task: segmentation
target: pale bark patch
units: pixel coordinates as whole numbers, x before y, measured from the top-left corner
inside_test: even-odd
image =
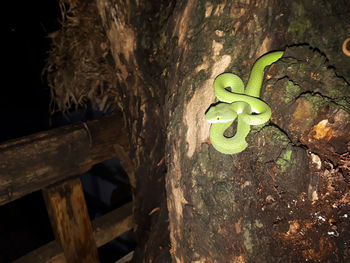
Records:
[[[293,121],[290,122],[291,129],[294,130],[298,129],[301,133],[305,132],[305,130],[309,128],[308,127],[307,122],[304,120],[308,120],[311,118],[312,114],[312,104],[308,101],[304,99],[299,99],[297,102],[298,104],[296,109],[293,115]]]
[[[168,178],[170,177],[172,178],[167,180],[168,188],[171,191],[168,191],[168,197],[167,201],[169,212],[169,217],[173,219],[169,223],[170,229],[171,253],[174,255],[176,262],[184,262],[176,257],[176,250],[178,246],[176,240],[182,240],[182,232],[180,228],[182,224],[183,212],[183,206],[188,204],[184,196],[183,190],[180,186],[180,182],[182,174],[181,173],[181,166],[180,159],[178,155],[180,153],[176,150],[179,146],[178,144],[177,147],[172,149],[173,151],[172,155],[173,157],[171,164],[169,168]]]
[[[129,1],[125,2],[125,5],[111,5],[109,1],[100,0],[95,2],[104,25],[105,24],[109,24],[110,22],[109,16],[112,16],[113,22],[110,28],[107,32],[108,38],[111,44],[111,50],[118,69],[122,72],[117,74],[119,79],[120,80],[125,81],[128,76],[128,72],[127,67],[120,59],[120,55],[122,55],[128,63],[135,62],[134,53],[136,49],[136,38],[135,33],[131,26],[127,24],[129,13],[126,11],[129,10]]]
[[[266,53],[270,51],[271,43],[272,43],[272,39],[269,37],[265,37],[265,38],[259,48],[257,53],[258,57],[259,57]]]
[[[223,37],[224,36],[224,32],[221,30],[215,30],[215,34],[219,37]]]
[[[245,255],[241,255],[239,256],[234,258],[233,263],[246,263],[248,262],[246,257]]]
[[[203,59],[203,63],[195,68],[195,72],[197,73],[202,70],[205,70],[209,68],[209,63],[208,58],[207,56],[203,56],[202,61]]]
[[[136,48],[136,43],[134,31],[129,27],[117,23],[112,25],[109,31],[107,33],[109,41],[110,39],[112,53],[116,63],[121,72],[118,76],[121,80],[125,81],[128,76],[128,72],[127,67],[120,59],[120,55],[122,54],[127,62],[130,63],[131,59],[134,55],[134,51]],[[119,20],[115,20],[116,22]]]
[[[232,8],[231,6],[230,12],[230,16],[231,18],[235,18],[236,19],[241,17],[246,14],[247,9],[246,8],[233,6]]]
[[[212,45],[213,53],[214,57],[215,57],[219,56],[221,51],[223,48],[223,44],[220,43],[215,41],[216,40],[213,40]]]
[[[324,140],[329,141],[333,138],[334,132],[328,124],[328,120],[326,119],[321,121],[316,125],[314,126],[312,131],[311,134],[313,134],[313,138],[317,140]]]
[[[223,14],[224,8],[226,5],[227,4],[221,4],[217,5],[217,6],[214,12],[215,17],[216,16],[219,16]]]
[[[219,59],[215,62],[212,68],[212,73],[209,79],[203,83],[201,87],[197,88],[195,93],[190,101],[186,107],[184,113],[184,119],[188,129],[187,130],[186,139],[188,147],[187,154],[188,157],[192,157],[196,149],[197,144],[207,140],[209,133],[210,124],[205,120],[205,113],[212,102],[213,104],[215,97],[213,86],[214,79],[220,74],[224,72],[231,62],[231,56],[225,55]],[[212,57],[216,60],[216,54]],[[217,54],[215,51],[212,53]],[[215,47],[212,48],[215,50]]]
[[[193,12],[191,12],[194,6],[195,1],[189,1],[182,15],[176,16],[179,18],[177,22],[176,23],[174,34],[178,36],[178,45],[181,46],[187,34],[188,23],[189,23],[192,13]]]
[[[209,2],[208,1],[205,5],[205,18],[209,17],[212,13],[213,8],[213,4]]]

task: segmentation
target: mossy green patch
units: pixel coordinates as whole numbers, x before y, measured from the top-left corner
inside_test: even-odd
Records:
[[[291,160],[292,152],[293,151],[289,149],[285,151],[282,156],[283,159],[289,161]]]
[[[230,32],[225,32],[224,36],[223,49],[225,52],[230,53],[237,49],[238,42],[236,36],[232,35],[232,33]]]
[[[274,126],[265,126],[263,132],[264,130],[264,136],[267,138],[272,138],[270,139],[268,141],[269,144],[276,145],[280,145],[284,147],[286,147],[290,142],[289,138],[280,130]]]
[[[299,94],[301,90],[300,86],[295,84],[291,81],[287,81],[285,89],[286,89],[286,94],[282,99],[282,101],[286,104],[290,102]]]
[[[334,101],[336,104],[337,105],[344,110],[348,112],[350,112],[350,106],[348,100],[348,98],[338,98],[340,99],[335,99]]]
[[[327,89],[328,94],[325,95],[328,95],[330,97],[342,97],[343,95],[340,87],[336,87],[333,89]]]
[[[292,9],[291,13],[294,14],[290,20],[288,31],[292,34],[294,38],[301,39],[306,31],[308,29],[311,27],[311,23],[309,19],[305,16],[305,11],[302,3],[299,3],[293,2],[292,7]]]
[[[259,227],[257,228],[262,228],[264,226],[262,222],[260,220],[256,219],[255,220],[255,226]]]
[[[292,164],[292,151],[288,146],[282,153],[279,158],[278,158],[276,162],[280,167],[282,172],[286,172],[288,169]]]
[[[264,148],[262,148],[263,150],[257,152],[258,154],[257,161],[261,163],[263,163],[271,161],[276,159],[280,156],[278,154],[285,148],[287,147],[290,142],[289,138],[280,130],[277,127],[273,126],[266,126],[261,129],[261,131],[257,132],[257,136],[260,138],[265,138],[265,142],[266,144]],[[274,152],[272,154],[271,152],[272,148]],[[249,136],[248,139],[250,139]],[[251,144],[250,141],[249,144]]]
[[[249,253],[252,253],[253,249],[252,239],[250,235],[250,231],[248,229],[244,228],[243,231],[243,240],[245,247]]]

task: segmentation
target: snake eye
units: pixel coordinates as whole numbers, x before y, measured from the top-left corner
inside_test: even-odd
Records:
[[[217,121],[221,120],[221,118],[222,117],[218,116],[216,118]]]

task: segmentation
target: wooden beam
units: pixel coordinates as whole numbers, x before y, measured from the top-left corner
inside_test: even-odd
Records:
[[[134,251],[132,251],[126,255],[122,258],[115,262],[116,263],[127,263],[131,261],[133,257],[134,253]]]
[[[25,195],[72,176],[86,172],[94,165],[117,155],[116,149],[127,149],[127,134],[123,125],[123,117],[119,114],[115,114],[96,120],[85,123],[79,123],[39,133],[0,144],[0,205],[7,203]]]
[[[95,240],[97,247],[103,246],[105,244],[111,241],[117,237],[130,230],[134,227],[134,222],[132,214],[132,203],[130,202],[117,209],[116,209],[97,219],[93,221],[92,226],[94,230],[94,234]],[[62,250],[58,242],[55,240],[39,248],[16,260],[11,263],[31,263],[35,262],[46,263],[66,263],[65,258]]]
[[[135,225],[133,218],[132,206],[132,202],[131,202],[123,206],[110,212],[103,216],[93,221],[92,225],[94,230],[94,234],[97,246],[100,247],[113,240],[121,235],[127,231],[131,230]]]
[[[83,262],[90,263],[99,263],[98,253],[87,208],[81,183],[79,178],[74,178],[43,190],[43,194],[51,223],[56,240],[59,241],[64,253],[67,263],[79,263]]]

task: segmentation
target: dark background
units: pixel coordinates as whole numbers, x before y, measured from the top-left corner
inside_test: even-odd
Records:
[[[0,99],[0,142],[18,138],[78,121],[83,121],[101,116],[102,113],[94,112],[90,109],[78,109],[67,114],[68,119],[59,112],[51,116],[49,111],[50,93],[42,73],[50,48],[50,40],[47,35],[60,29],[60,18],[61,14],[57,0],[50,0],[24,1],[3,1],[2,32],[3,55],[2,64],[2,81]],[[9,262],[49,242],[54,239],[41,191],[39,191],[0,207],[0,263]],[[91,172],[81,176],[90,216],[93,219],[131,200],[130,191],[127,176],[123,171],[117,159],[112,159],[93,168]],[[131,232],[98,249],[101,262],[113,262],[133,249],[135,245]]]
[[[50,43],[50,39],[46,37],[49,32],[57,31],[60,27],[59,21],[60,15],[60,11],[57,2],[53,0],[48,1],[40,0],[38,1],[5,1],[3,5],[3,13],[6,14],[2,23],[3,29],[3,37],[2,41],[4,45],[3,52],[2,89],[0,101],[1,126],[0,133],[0,140],[2,141],[27,135],[40,131],[49,129],[49,111],[50,93],[48,88],[42,78],[42,70],[44,66],[49,48]]]

